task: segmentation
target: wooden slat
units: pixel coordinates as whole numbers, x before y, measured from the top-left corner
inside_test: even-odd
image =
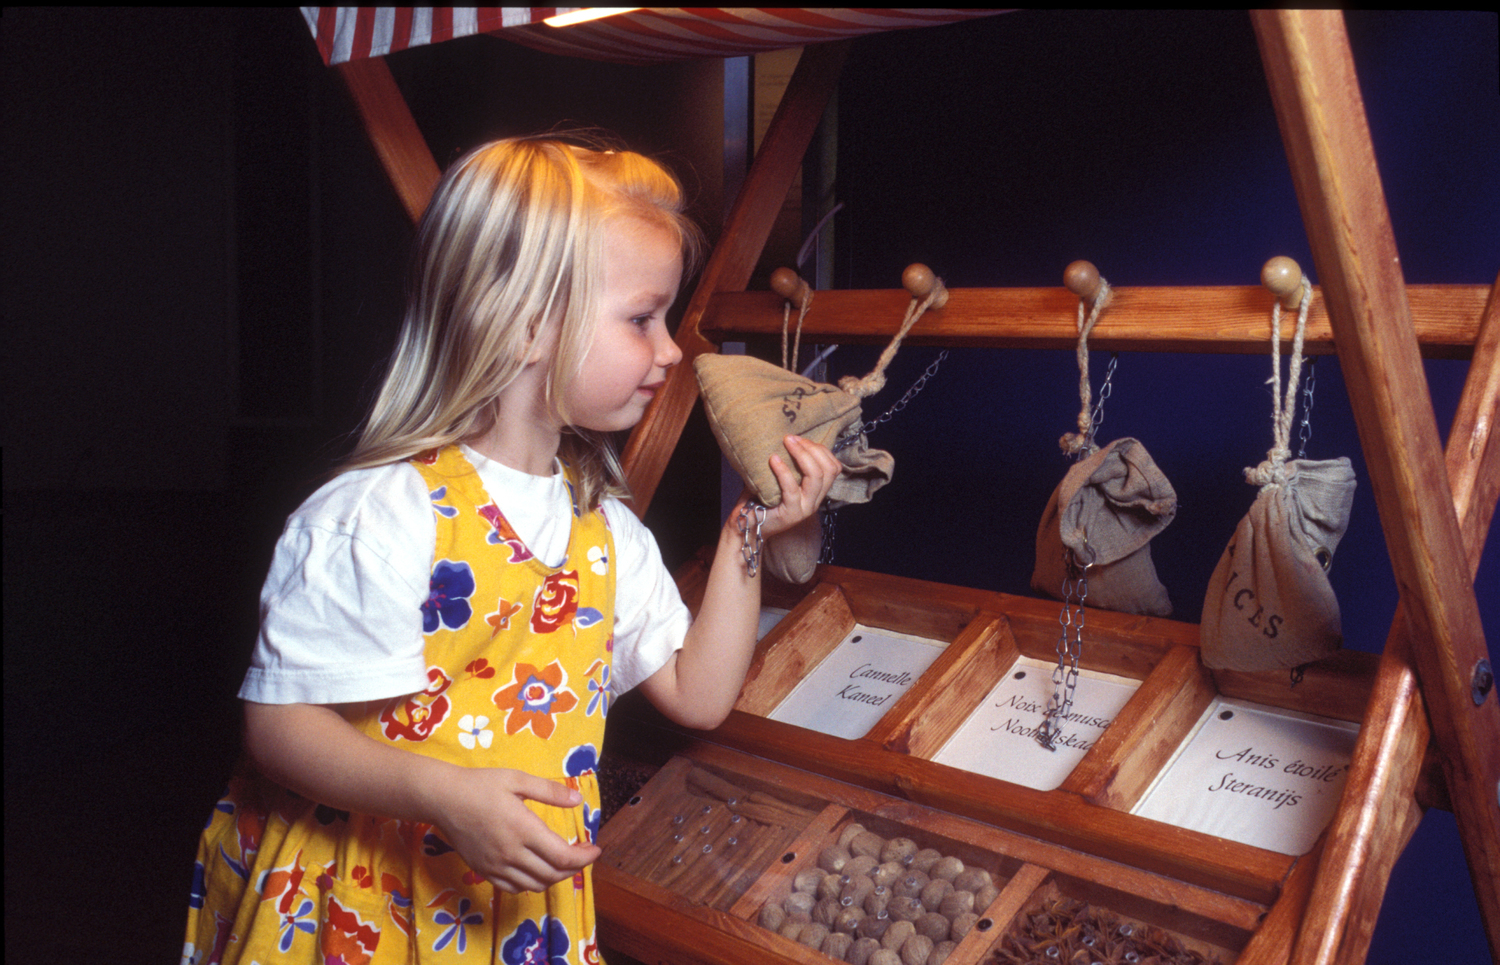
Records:
[[[1415,828],[1416,820],[1401,812],[1421,781],[1430,729],[1412,663],[1410,634],[1403,613],[1399,611],[1382,657],[1371,701],[1372,712],[1356,744],[1339,809],[1326,834],[1327,858],[1309,889],[1308,936],[1328,936],[1321,943],[1308,938],[1304,959],[1316,961],[1335,954],[1346,960],[1359,960],[1375,920],[1395,858]],[[1500,446],[1492,427],[1500,413],[1500,281],[1498,277],[1487,305],[1471,367],[1446,448],[1446,464],[1471,574],[1477,571],[1496,502],[1496,478],[1500,476]],[[1325,948],[1331,939],[1341,939],[1336,950]]]
[[[383,58],[370,58],[337,65],[335,69],[343,80],[353,100],[369,139],[391,184],[412,222],[417,223],[425,211],[440,178],[439,168]]]
[[[1100,350],[1168,351],[1265,354],[1271,294],[1260,286],[1232,287],[1120,287],[1088,339],[1091,347]],[[946,307],[925,313],[905,339],[906,344],[1002,348],[1076,348],[1076,297],[1060,287],[1056,288],[952,288]],[[802,329],[804,342],[886,344],[895,332],[911,298],[903,289],[882,290],[834,290],[817,292]],[[1413,320],[1426,357],[1469,358],[1487,291],[1484,285],[1424,285],[1408,287]],[[783,315],[780,297],[768,291],[715,294],[699,327],[703,335],[714,342],[780,336]],[[1333,354],[1333,334],[1321,295],[1316,293],[1310,309],[1304,354]]]
[[[814,44],[805,48],[740,193],[724,225],[721,238],[707,262],[677,331],[676,339],[684,358],[669,371],[666,383],[631,434],[622,455],[636,514],[644,516],[698,395],[692,360],[702,353],[717,350],[698,330],[712,294],[745,289],[784,199],[835,87],[848,49],[848,42]]]
[[[1500,953],[1500,808],[1496,807],[1496,780],[1500,773],[1500,713],[1491,700],[1476,708],[1470,698],[1472,668],[1487,652],[1407,298],[1342,17],[1337,11],[1264,11],[1253,15],[1278,117],[1328,309],[1401,598],[1402,614],[1413,640],[1412,655],[1430,716],[1494,957]],[[1318,922],[1311,912],[1300,933],[1294,962],[1362,961],[1369,937],[1358,914],[1336,923]]]
[[[1197,648],[1182,646],[1173,649],[1139,688],[1063,783],[1061,789],[1071,791],[1093,804],[1123,810],[1133,807],[1215,697],[1212,679],[1200,661]]]

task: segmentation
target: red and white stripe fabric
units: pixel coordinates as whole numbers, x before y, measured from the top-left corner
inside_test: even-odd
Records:
[[[302,7],[302,11],[326,64],[333,65],[472,34],[491,33],[549,53],[631,64],[645,64],[704,57],[728,57],[847,38],[888,30],[939,25],[1000,12],[996,10],[901,8],[646,8],[556,29],[540,22],[547,17],[581,8],[506,8]]]

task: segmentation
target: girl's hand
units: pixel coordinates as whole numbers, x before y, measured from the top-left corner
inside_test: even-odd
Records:
[[[561,838],[523,803],[523,798],[564,809],[582,805],[581,793],[564,785],[519,771],[500,768],[468,768],[445,792],[439,824],[453,846],[475,872],[484,876],[497,888],[510,893],[543,891],[549,886],[568,879],[600,857],[600,848],[589,844],[571,844]]]
[[[828,448],[795,435],[787,435],[783,441],[802,475],[801,483],[779,455],[772,455],[768,462],[781,490],[782,500],[778,506],[767,511],[762,530],[764,536],[769,537],[787,531],[815,514],[841,472],[843,466]]]

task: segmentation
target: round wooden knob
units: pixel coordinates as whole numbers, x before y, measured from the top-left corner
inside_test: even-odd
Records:
[[[1084,301],[1093,301],[1099,290],[1101,279],[1099,272],[1095,265],[1085,260],[1080,260],[1067,265],[1064,274],[1064,286]]]
[[[800,305],[810,290],[806,282],[791,268],[784,267],[775,270],[770,277],[770,286],[778,294],[795,305]]]
[[[906,268],[902,276],[902,284],[913,296],[919,299],[926,298],[933,290],[938,281],[936,276],[928,266],[920,263],[913,263]]]
[[[1285,308],[1299,308],[1302,296],[1302,271],[1294,259],[1284,256],[1277,256],[1268,260],[1264,266],[1261,275],[1262,284],[1277,297]]]

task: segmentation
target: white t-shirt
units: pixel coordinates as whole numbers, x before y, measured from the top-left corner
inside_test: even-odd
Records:
[[[427,600],[436,539],[435,519],[425,481],[415,468],[405,462],[344,473],[318,490],[290,517],[277,546],[262,592],[260,632],[239,697],[259,703],[341,703],[383,699],[424,690],[428,685],[420,606]],[[622,502],[608,497],[602,504],[615,544],[616,588],[611,692],[621,695],[651,676],[681,647],[691,619],[650,532]],[[561,472],[543,478],[509,468],[464,446],[461,450],[477,470],[485,488],[525,544],[549,566],[564,560],[570,533],[571,501]]]

